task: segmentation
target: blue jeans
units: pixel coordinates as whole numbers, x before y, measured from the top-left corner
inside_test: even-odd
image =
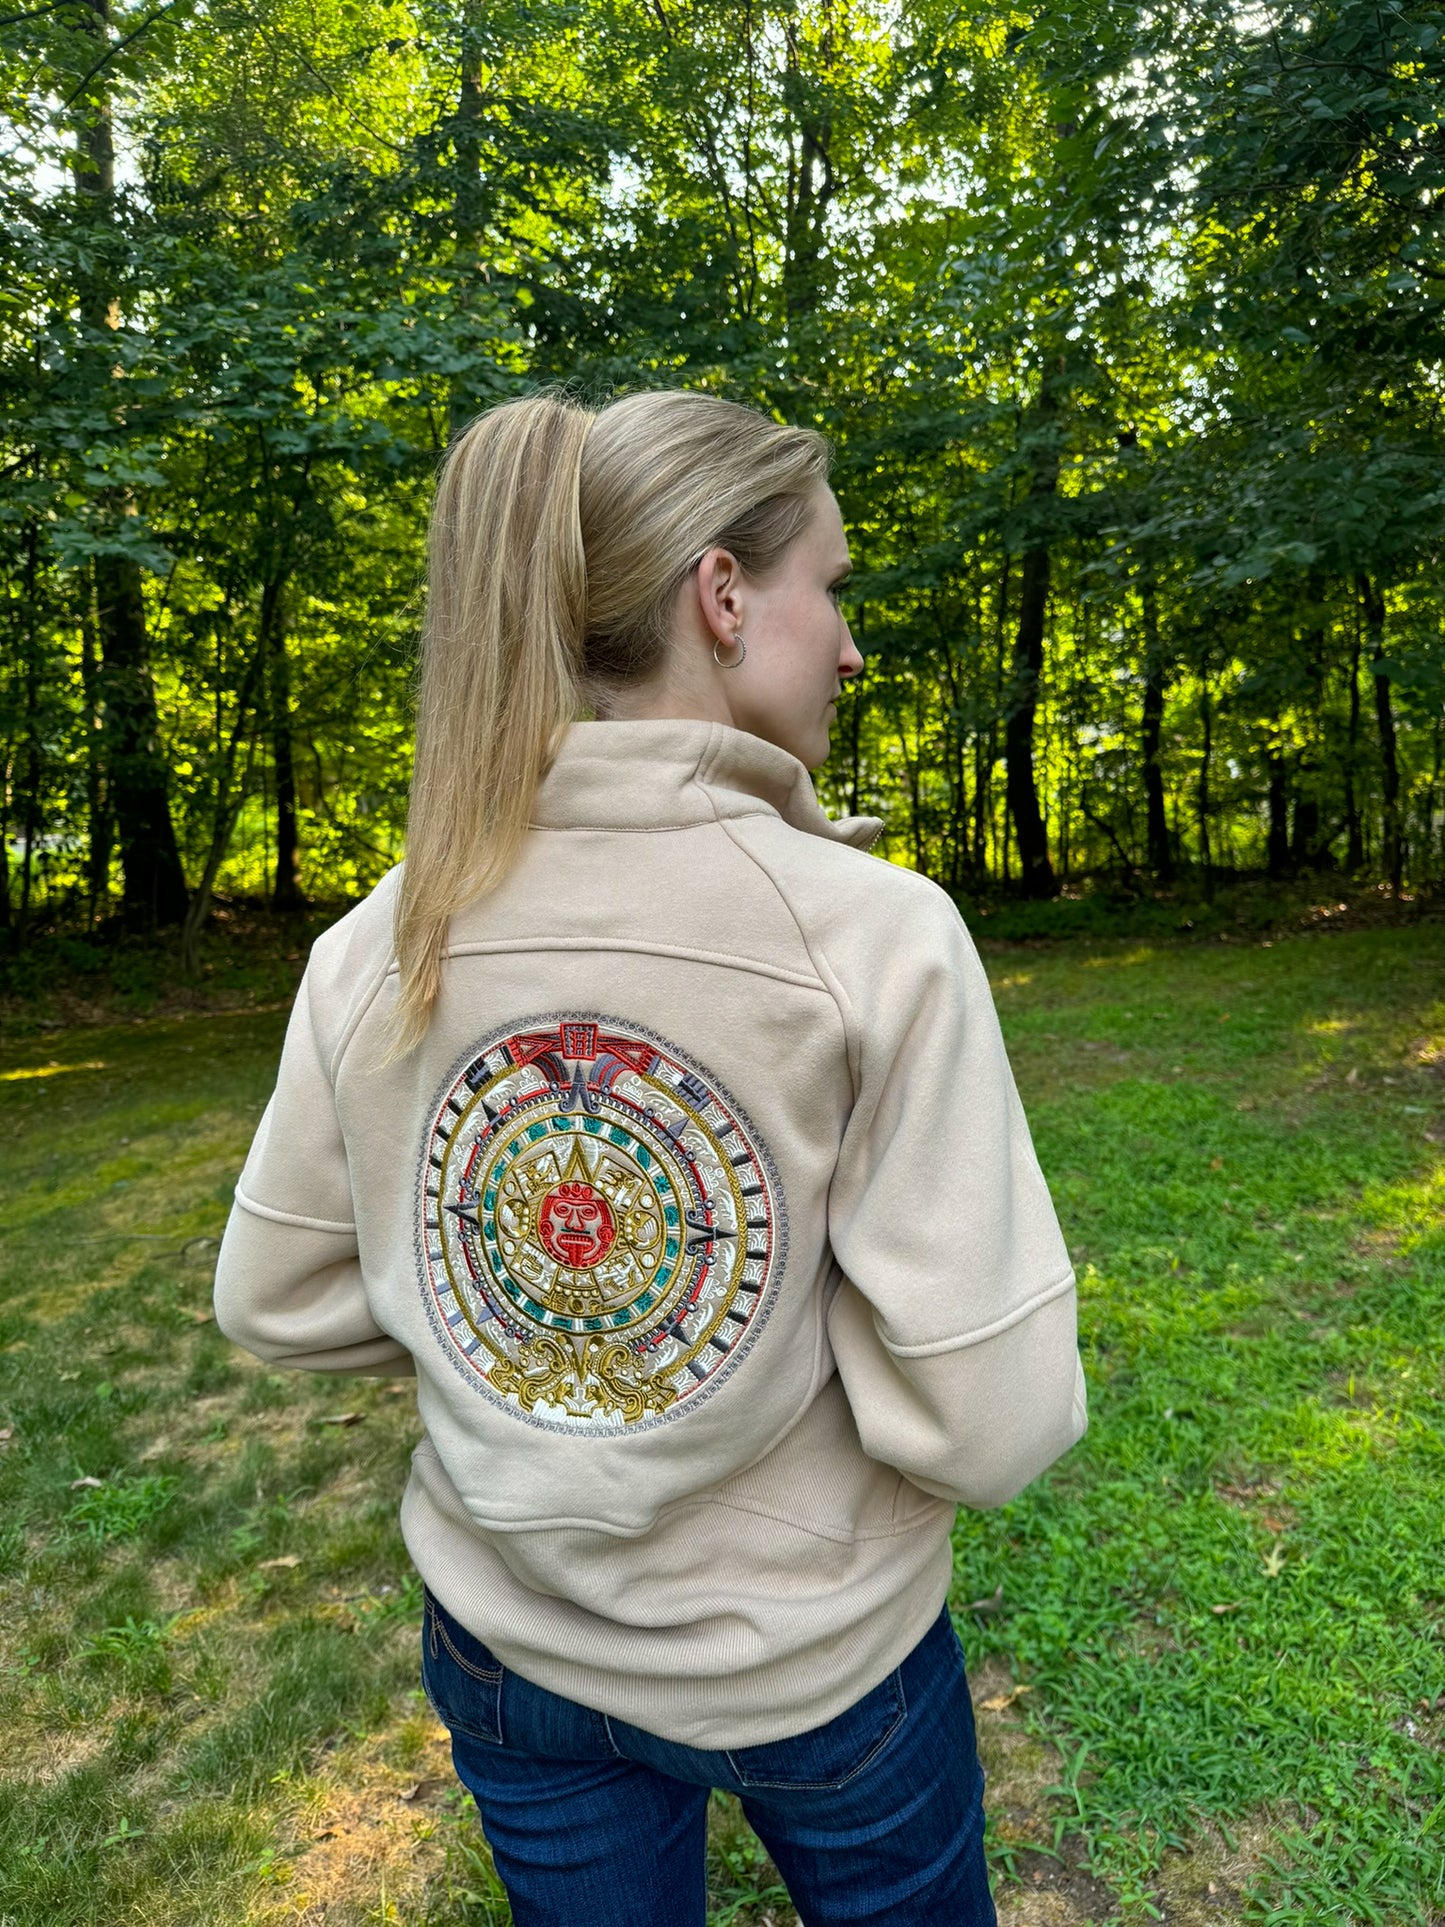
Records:
[[[866,1922],[901,1927],[996,1927],[983,1850],[983,1786],[962,1652],[946,1608],[902,1664],[845,1712],[806,1733],[770,1743],[713,1752],[675,1743],[559,1696],[509,1671],[426,1590],[424,1603],[422,1680],[428,1699],[451,1735],[456,1773],[472,1794],[517,1927],[704,1927],[706,1819],[710,1788],[732,1792],[784,1880],[804,1927]]]

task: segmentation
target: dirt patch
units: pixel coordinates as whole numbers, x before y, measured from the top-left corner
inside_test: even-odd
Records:
[[[1186,1855],[1170,1854],[1161,1872],[1155,1900],[1168,1927],[1219,1927],[1219,1923],[1242,1920],[1244,1895],[1274,1839],[1273,1828],[1262,1818],[1231,1829],[1229,1838],[1215,1828],[1203,1828]]]
[[[970,1676],[980,1752],[988,1782],[987,1803],[998,1841],[1010,1850],[1017,1878],[1000,1881],[995,1897],[1000,1927],[1099,1927],[1118,1916],[1118,1904],[1108,1887],[1086,1871],[1080,1842],[1065,1839],[1056,1857],[1051,1851],[1054,1805],[1047,1791],[1062,1781],[1065,1761],[1056,1748],[1026,1731],[1020,1714],[1023,1703],[1004,1660],[990,1656]],[[1244,1919],[1244,1896],[1275,1836],[1272,1824],[1262,1815],[1228,1829],[1202,1826],[1186,1852],[1168,1854],[1152,1896],[1165,1927],[1214,1927]],[[1422,1721],[1433,1717],[1433,1706],[1419,1716]]]
[[[408,1747],[405,1767],[385,1764],[376,1738],[332,1756],[324,1775],[308,1783],[304,1796],[278,1830],[300,1845],[277,1868],[245,1914],[246,1927],[281,1927],[281,1923],[305,1923],[310,1927],[354,1927],[374,1918],[382,1895],[409,1918],[408,1902],[420,1902],[429,1881],[441,1874],[445,1859],[443,1796],[454,1796],[458,1788],[446,1732],[430,1720],[420,1745]]]
[[[48,1725],[36,1717],[29,1732],[12,1726],[7,1731],[5,1764],[0,1771],[0,1784],[51,1786],[96,1764],[103,1756],[112,1736],[108,1723],[94,1722],[69,1728]]]
[[[1064,1778],[1064,1761],[1057,1749],[1027,1732],[1019,1713],[1024,1699],[1004,1660],[992,1655],[970,1671],[978,1745],[987,1783],[986,1802],[997,1841],[1010,1855],[1019,1880],[1001,1882],[996,1898],[1000,1927],[1096,1927],[1117,1911],[1112,1893],[1083,1868],[1081,1842],[1066,1839],[1056,1853],[1052,1848],[1053,1807],[1047,1792]]]

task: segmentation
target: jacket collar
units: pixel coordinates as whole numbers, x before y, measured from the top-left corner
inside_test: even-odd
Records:
[[[536,792],[530,822],[537,828],[649,830],[686,826],[752,814],[773,814],[801,830],[867,849],[882,831],[882,819],[860,815],[831,819],[819,804],[809,770],[794,754],[752,734],[722,723],[692,718],[652,718],[609,721],[577,720],[569,725]]]

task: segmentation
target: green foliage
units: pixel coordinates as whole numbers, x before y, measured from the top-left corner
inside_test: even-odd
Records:
[[[65,1],[11,18],[0,43],[0,90],[17,136],[0,160],[0,371],[6,487],[0,500],[0,741],[5,745],[0,939],[164,917],[152,872],[169,822],[198,923],[212,894],[336,899],[364,891],[401,855],[409,761],[409,689],[430,475],[449,434],[482,406],[546,379],[598,396],[641,383],[707,385],[827,430],[857,568],[847,610],[868,665],[840,706],[824,801],[886,816],[885,854],[973,892],[1017,887],[1020,858],[1006,783],[1037,789],[1054,876],[1122,882],[1332,869],[1426,886],[1445,855],[1445,667],[1437,570],[1445,468],[1436,395],[1445,285],[1440,226],[1445,15],[1422,0],[1148,8],[832,4],[820,10],[585,0],[560,9],[403,1],[113,9]],[[1028,571],[1045,596],[1038,663],[1025,645]]]
[[[83,1489],[65,1514],[65,1522],[93,1541],[135,1538],[168,1506],[176,1490],[176,1479],[155,1473]],[[103,1383],[96,1391],[97,1398],[110,1395],[109,1383]]]

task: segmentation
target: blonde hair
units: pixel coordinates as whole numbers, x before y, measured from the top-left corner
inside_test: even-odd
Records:
[[[664,663],[678,591],[709,548],[724,546],[754,580],[774,571],[807,521],[813,492],[827,477],[832,447],[817,431],[778,424],[752,408],[702,393],[656,389],[629,394],[594,410],[556,391],[504,402],[483,413],[459,435],[443,461],[429,532],[427,609],[421,646],[415,760],[394,937],[401,975],[393,1055],[423,1036],[438,992],[450,917],[506,877],[525,839],[536,790],[571,723],[589,709],[605,719],[611,693],[652,676]]]

